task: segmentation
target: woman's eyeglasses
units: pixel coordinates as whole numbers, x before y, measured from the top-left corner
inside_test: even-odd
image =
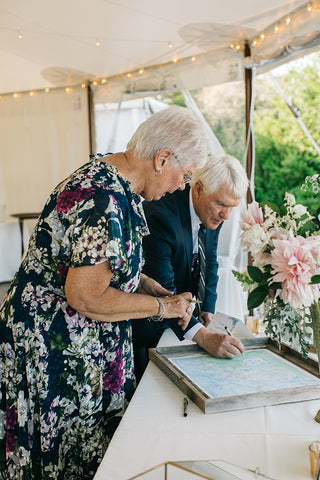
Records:
[[[183,174],[183,181],[185,184],[190,182],[192,178],[192,172],[191,172],[188,170],[186,170]],[[172,155],[175,159],[178,165],[182,170],[183,168],[183,167],[177,156],[174,152],[171,152]]]

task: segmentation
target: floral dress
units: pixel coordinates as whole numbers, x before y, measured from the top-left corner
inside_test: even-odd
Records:
[[[26,255],[10,286],[0,310],[0,478],[31,480],[80,480],[92,478],[131,397],[135,384],[134,378],[130,321],[108,323],[90,319],[71,308],[66,299],[64,289],[66,275],[69,267],[94,265],[107,259],[114,274],[110,286],[125,292],[134,292],[138,285],[143,261],[141,237],[148,233],[140,199],[134,192],[131,185],[119,173],[117,169],[95,157],[58,186],[48,200],[31,237]]]

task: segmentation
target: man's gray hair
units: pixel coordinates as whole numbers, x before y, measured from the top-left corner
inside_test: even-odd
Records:
[[[207,163],[201,168],[195,170],[190,185],[192,188],[198,180],[203,184],[205,195],[211,195],[221,188],[220,187],[224,186],[229,194],[236,199],[240,199],[246,194],[249,184],[246,172],[239,160],[232,156],[227,154],[217,157],[209,157]]]
[[[208,153],[208,144],[205,133],[200,123],[187,108],[178,106],[171,106],[151,115],[146,121],[141,124],[133,135],[127,146],[128,151],[142,159],[149,160],[153,160],[156,154],[159,150],[167,148],[174,154],[174,166],[180,166],[187,167],[194,163],[198,169],[205,164]]]

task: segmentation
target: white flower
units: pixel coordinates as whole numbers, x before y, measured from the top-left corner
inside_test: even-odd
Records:
[[[286,192],[285,197],[285,204],[289,205],[287,206],[292,206],[292,207],[294,206],[296,201],[294,195],[290,193]]]
[[[259,224],[255,224],[250,230],[247,230],[242,233],[240,238],[240,242],[245,251],[249,251],[254,256],[260,253],[262,253],[269,242],[269,237],[268,232],[265,232],[263,228]]]
[[[294,218],[299,218],[304,215],[308,213],[307,210],[307,208],[300,204],[296,204],[298,205],[293,206],[292,213]]]

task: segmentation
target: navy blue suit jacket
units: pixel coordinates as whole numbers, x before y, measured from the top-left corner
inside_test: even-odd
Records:
[[[146,258],[143,272],[147,275],[156,280],[164,287],[178,294],[187,291],[192,291],[191,269],[192,265],[193,247],[190,211],[189,204],[190,198],[189,194],[190,188],[188,184],[184,190],[177,190],[173,193],[169,194],[157,201],[144,201],[143,205],[151,235],[144,236],[143,242]],[[215,231],[207,228],[205,249],[206,261],[206,283],[205,296],[202,306],[202,311],[214,313],[217,295],[216,291],[218,279],[217,247],[219,234],[222,224]],[[186,330],[182,330],[175,319],[166,320],[179,338],[183,339],[184,333],[199,321],[193,316]],[[156,322],[151,322],[154,326]]]

